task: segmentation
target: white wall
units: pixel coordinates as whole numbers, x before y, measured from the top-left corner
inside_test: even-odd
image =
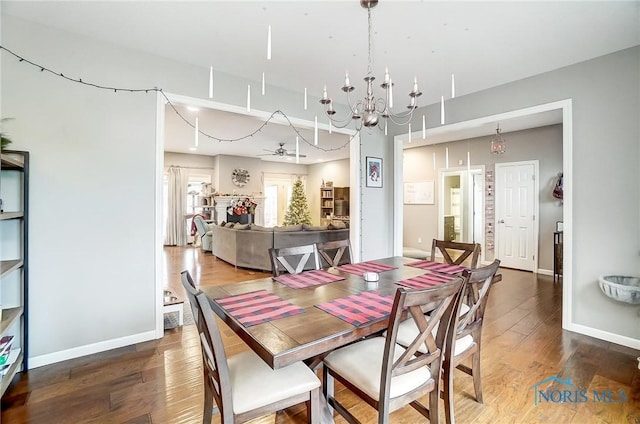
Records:
[[[637,306],[616,302],[602,295],[597,283],[599,274],[637,275],[640,271],[640,194],[637,187],[640,176],[638,161],[640,157],[640,45],[633,48],[473,94],[446,101],[447,123],[454,123],[572,98],[573,154],[567,159],[573,166],[572,176],[565,175],[565,184],[570,183],[574,192],[565,192],[565,199],[572,197],[573,216],[564,216],[565,223],[570,221],[573,227],[572,248],[574,261],[570,265],[573,279],[562,281],[571,297],[570,322],[562,322],[569,329],[640,348],[640,319]],[[429,128],[439,126],[439,103],[422,109],[418,115],[426,114]]]
[[[308,166],[309,172],[307,182],[307,197],[309,201],[309,205],[312,216],[313,225],[320,225],[320,188],[323,181],[332,181],[334,187],[349,187],[350,183],[349,181],[350,163],[349,159],[343,159],[345,160],[331,161]]]
[[[562,209],[561,202],[551,196],[558,171],[562,173],[562,125],[554,125],[503,134],[507,144],[507,151],[501,155],[492,155],[489,150],[491,136],[482,137],[408,149],[404,149],[404,182],[435,181],[435,205],[404,205],[404,216],[403,223],[404,245],[430,251],[432,238],[438,238],[438,208],[440,203],[438,185],[438,171],[445,168],[445,148],[449,148],[449,162],[451,168],[459,167],[459,160],[463,161],[463,169],[466,169],[467,152],[470,153],[472,166],[485,165],[485,170],[493,170],[496,163],[511,162],[538,159],[540,188],[539,195],[539,268],[552,271],[553,259],[553,233],[556,221],[562,220]],[[485,248],[485,253],[490,253],[484,260],[492,260],[494,255]],[[436,167],[433,166],[433,153],[436,153]],[[422,243],[418,243],[418,238],[422,238]],[[445,215],[447,202],[445,199]]]
[[[153,221],[158,183],[156,157],[162,158],[162,146],[156,147],[156,115],[158,107],[156,94],[115,92],[80,85],[31,67],[12,58],[2,57],[2,115],[16,118],[7,127],[14,139],[14,148],[31,151],[30,282],[30,363],[32,367],[154,338],[158,325],[157,312],[161,297],[156,286],[160,269],[156,255],[163,241],[155,238],[159,224]],[[208,95],[208,70],[121,48],[2,14],[2,43],[27,58],[64,74],[99,84],[120,87],[161,87],[167,92],[203,98]],[[269,96],[257,96],[252,105],[257,110],[282,110],[290,116],[311,120],[318,109],[302,110],[301,94],[269,86]],[[245,103],[247,81],[218,72],[215,101],[241,106]],[[219,182],[227,174],[220,169]],[[309,104],[316,104],[318,99],[309,99]]]
[[[263,192],[263,173],[271,173],[305,175],[308,173],[307,166],[293,163],[266,161],[257,158],[223,155],[218,155],[219,161],[219,179],[217,189],[220,193],[229,194],[237,193],[240,194],[257,194]],[[241,188],[233,184],[232,177],[232,171],[237,168],[242,168],[248,170],[251,177],[249,183]]]

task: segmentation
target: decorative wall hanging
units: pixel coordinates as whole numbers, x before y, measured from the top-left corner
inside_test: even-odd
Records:
[[[236,186],[241,187],[245,186],[250,180],[250,176],[249,171],[246,170],[241,168],[236,168],[232,173],[232,181]]]
[[[374,157],[366,157],[366,187],[382,188],[383,184],[383,176],[382,159]]]

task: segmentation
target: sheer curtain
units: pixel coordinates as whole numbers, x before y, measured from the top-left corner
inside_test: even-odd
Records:
[[[185,169],[174,167],[169,167],[168,172],[168,201],[166,227],[164,244],[169,245],[182,246],[187,244],[186,220],[185,217],[187,209],[187,197],[188,175]]]

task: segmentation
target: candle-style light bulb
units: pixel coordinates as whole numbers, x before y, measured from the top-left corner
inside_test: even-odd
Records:
[[[300,137],[296,136],[296,162],[298,165],[299,161],[299,138]]]
[[[327,90],[326,85],[325,83],[323,90],[322,100],[323,98],[323,100],[327,100],[328,98]]]
[[[266,73],[262,72],[262,82],[261,93],[264,97],[265,93],[265,74]]]
[[[417,77],[418,76],[414,77],[413,92],[418,92],[418,88]]]
[[[393,85],[391,77],[389,80],[389,92],[388,90],[389,96],[389,102],[388,107],[389,109],[393,108]]]
[[[246,103],[247,108],[247,112],[250,112],[251,108],[251,87],[252,86],[248,85],[247,92],[247,105]]]
[[[304,91],[304,110],[307,110],[307,89],[305,86]]]
[[[441,125],[444,125],[445,123],[445,113],[444,100],[444,96],[441,96]]]
[[[271,34],[271,25],[268,26],[267,46],[267,60],[271,60],[271,39],[272,41]]]
[[[424,114],[422,117],[422,138],[425,139],[426,139],[426,118]]]
[[[387,85],[390,81],[390,76],[388,70],[388,68],[385,68],[385,72],[384,81]]]
[[[196,117],[195,122],[195,137],[194,141],[195,147],[198,147],[199,143],[199,121],[198,117]]]
[[[412,134],[411,125],[409,122],[408,127],[408,142],[411,143],[412,143]]]
[[[314,145],[318,146],[318,125],[317,114],[314,119]]]
[[[344,83],[345,87],[346,87],[350,86],[350,82],[348,70],[347,70],[345,74],[345,78]]]
[[[213,66],[210,66],[209,79],[209,98],[213,98]]]
[[[451,76],[451,97],[454,98],[455,98],[455,78],[453,73]]]

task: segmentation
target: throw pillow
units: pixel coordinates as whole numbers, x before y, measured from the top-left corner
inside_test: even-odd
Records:
[[[278,227],[274,227],[274,232],[285,232],[302,231],[303,228],[301,223],[297,225]]]
[[[336,220],[332,220],[328,227],[330,229],[343,229],[347,228],[346,223],[342,221]]]
[[[229,222],[225,224],[225,227],[228,228],[232,228],[234,227],[234,223],[230,222]]]
[[[238,230],[244,230],[249,229],[250,225],[251,224],[237,224],[233,227]]]
[[[222,227],[224,227],[226,224],[225,220],[224,222],[223,220],[219,225]]]
[[[272,232],[274,228],[270,227],[266,227],[254,224],[253,223],[250,227],[250,230],[256,231],[267,232]]]

